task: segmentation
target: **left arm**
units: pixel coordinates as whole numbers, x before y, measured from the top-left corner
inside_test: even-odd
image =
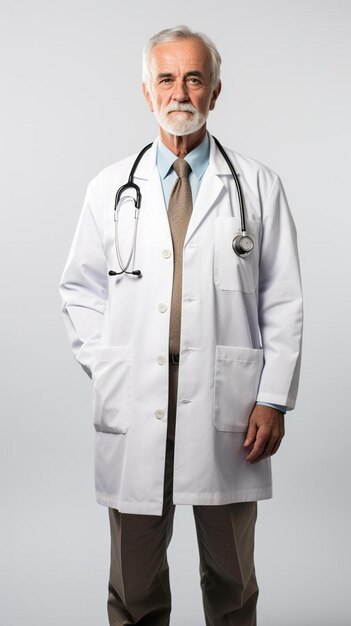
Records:
[[[295,226],[289,209],[283,185],[276,175],[268,198],[263,209],[262,223],[263,227],[260,256],[259,298],[259,319],[264,357],[264,363],[257,398],[257,402],[250,417],[244,447],[254,445],[247,458],[251,462],[256,462],[277,452],[284,434],[284,413],[272,407],[260,405],[259,402],[281,405],[290,410],[294,408],[297,394],[300,369],[303,319],[302,294],[296,232]]]

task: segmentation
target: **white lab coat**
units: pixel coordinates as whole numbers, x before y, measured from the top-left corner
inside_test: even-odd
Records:
[[[242,447],[249,417],[256,400],[294,407],[298,387],[302,326],[302,300],[295,228],[280,179],[272,170],[252,159],[232,151],[228,153],[239,175],[244,197],[248,232],[255,240],[255,250],[246,258],[239,258],[232,250],[232,238],[241,230],[235,183],[211,136],[209,165],[204,175],[191,217],[184,243],[181,336],[175,445],[173,504],[214,505],[271,498],[272,490],[270,458],[253,465],[246,462],[247,450]],[[133,268],[142,270],[142,278],[125,275],[108,277],[109,269],[119,270],[115,252],[113,210],[116,191],[127,180],[135,155],[106,168],[89,184],[84,204],[60,286],[65,321],[75,357],[92,379],[93,409],[92,421],[95,428],[95,482],[97,503],[130,513],[161,515],[166,445],[168,389],[168,345],[173,266],[172,239],[156,162],[156,145],[155,141],[138,166],[135,179],[141,189],[142,201]],[[123,260],[127,259],[131,244],[134,212],[132,200],[124,199],[120,213],[119,238]]]

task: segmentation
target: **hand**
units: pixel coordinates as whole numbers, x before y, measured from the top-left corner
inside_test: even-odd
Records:
[[[245,441],[243,445],[246,449],[253,444],[253,446],[246,459],[249,463],[256,463],[276,453],[280,445],[285,433],[284,422],[284,414],[276,409],[263,405],[256,404],[249,419],[249,424]]]

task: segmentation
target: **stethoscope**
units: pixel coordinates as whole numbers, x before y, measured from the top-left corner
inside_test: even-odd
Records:
[[[150,143],[143,148],[136,158],[134,162],[129,175],[128,182],[121,186],[118,190],[115,197],[114,211],[115,233],[115,248],[117,258],[121,271],[117,272],[113,270],[108,271],[110,276],[120,275],[124,273],[140,277],[142,276],[140,270],[127,271],[135,252],[138,222],[141,203],[141,193],[140,188],[134,181],[134,175],[139,163],[146,151],[154,144]],[[119,212],[118,207],[122,193],[129,189],[133,189],[137,195],[134,201],[135,208],[134,217],[134,225],[131,250],[125,266],[123,263],[119,246],[118,231]],[[243,196],[238,177],[228,156],[221,144],[214,136],[213,138],[216,144],[226,162],[235,181],[239,204],[240,211],[241,233],[235,236],[232,241],[232,247],[235,253],[240,257],[247,257],[252,251],[254,247],[254,241],[246,232],[246,226],[244,208]]]

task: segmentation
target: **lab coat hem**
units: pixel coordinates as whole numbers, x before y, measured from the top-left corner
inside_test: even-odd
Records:
[[[173,492],[173,504],[178,505],[201,505],[205,506],[209,505],[222,505],[240,502],[263,500],[272,498],[272,486],[260,489],[250,489],[219,493],[203,493]]]
[[[102,505],[107,507],[116,509],[122,513],[144,514],[151,515],[162,515],[163,502],[139,502],[141,501],[134,502],[121,500],[118,498],[99,492],[96,495],[96,500],[98,504]]]
[[[217,493],[206,492],[201,494],[184,492],[173,492],[173,505],[209,506],[214,505],[222,505],[243,502],[263,500],[272,498],[272,486],[260,489],[238,490],[229,492]],[[163,502],[134,502],[122,500],[100,492],[96,496],[97,504],[116,509],[122,513],[142,514],[162,516]]]

